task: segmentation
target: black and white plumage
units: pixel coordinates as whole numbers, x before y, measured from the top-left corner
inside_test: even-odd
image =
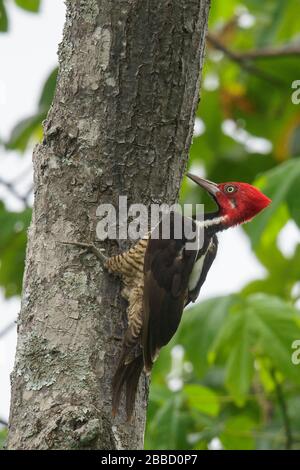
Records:
[[[166,240],[161,238],[155,239],[150,236],[145,255],[144,270],[143,328],[142,339],[144,362],[146,371],[150,371],[161,347],[167,344],[175,333],[179,325],[184,307],[189,303],[196,300],[217,252],[217,238],[210,228],[205,229],[205,220],[203,224],[203,245],[192,249],[186,246],[192,241],[184,236],[180,239],[174,239],[174,219],[181,218],[183,224],[185,219],[180,215],[172,214],[170,228],[170,239]],[[196,222],[193,220],[193,231],[196,232]],[[161,223],[156,230],[160,231]]]
[[[147,238],[142,239],[128,251],[108,259],[106,266],[110,272],[120,275],[124,284],[122,295],[128,302],[127,316],[128,320],[128,328],[124,337],[122,351],[113,381],[113,413],[115,414],[119,405],[122,389],[126,389],[126,412],[129,420],[132,414],[139,377],[143,369],[148,375],[161,348],[169,342],[175,333],[180,323],[183,310],[187,304],[196,300],[217,252],[217,238],[214,232],[218,219],[214,225],[211,213],[202,223],[183,217],[179,214],[172,212],[166,218],[170,217],[169,222],[170,233],[167,239],[163,237],[164,218]],[[198,246],[195,239],[199,236],[199,225],[202,225],[203,235],[202,245]],[[182,237],[175,237],[176,229],[181,226]]]
[[[168,343],[175,333],[180,323],[184,307],[191,302],[195,302],[216,256],[218,247],[217,233],[228,228],[248,221],[270,204],[271,200],[256,188],[246,183],[225,183],[217,184],[196,176],[188,174],[190,178],[209,193],[218,205],[218,212],[204,215],[204,220],[188,219],[187,232],[182,227],[182,235],[177,238],[175,227],[184,226],[186,219],[179,214],[171,213],[170,222],[170,237],[163,236],[162,221],[149,236],[139,242],[127,252],[108,259],[106,266],[110,272],[120,275],[124,285],[122,295],[128,302],[128,328],[124,337],[121,356],[113,380],[113,395],[112,399],[113,413],[117,412],[123,387],[126,391],[126,412],[129,420],[132,415],[138,383],[142,370],[149,374],[162,346]],[[191,246],[192,233],[197,234],[202,229],[202,244]]]

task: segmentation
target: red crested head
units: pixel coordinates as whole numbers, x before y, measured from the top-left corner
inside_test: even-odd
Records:
[[[196,176],[188,174],[188,177],[205,189],[211,195],[212,195],[219,207],[219,216],[224,217],[224,225],[228,227],[244,223],[249,221],[271,203],[271,199],[270,199],[255,187],[249,184],[240,182],[232,182],[217,184]]]
[[[246,183],[235,182],[223,183],[218,185],[219,190],[216,194],[215,197],[220,209],[220,215],[225,215],[227,219],[227,225],[231,226],[249,221],[271,203],[270,199],[255,187]]]

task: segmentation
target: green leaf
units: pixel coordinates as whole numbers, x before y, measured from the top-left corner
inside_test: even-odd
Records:
[[[187,438],[188,431],[192,424],[192,419],[190,415],[184,411],[182,405],[183,403],[181,394],[175,394],[168,400],[166,400],[153,417],[151,421],[147,423],[147,427],[145,449],[186,449],[190,448]]]
[[[16,5],[17,5],[21,8],[27,11],[33,12],[35,13],[39,12],[40,8],[41,0],[15,0]]]
[[[29,225],[31,217],[31,210],[27,209],[22,212],[10,212],[6,210],[2,202],[0,202],[0,225],[1,229],[0,234],[0,285],[4,288],[6,297],[10,297],[16,295],[20,295],[22,286],[22,282],[24,267],[25,253],[27,237],[27,229]]]
[[[226,385],[238,405],[242,405],[246,399],[250,387],[255,358],[267,357],[270,361],[271,366],[281,371],[283,375],[296,383],[300,384],[299,370],[291,362],[291,346],[294,340],[300,337],[299,316],[298,310],[277,297],[262,294],[240,299],[236,298],[236,304],[231,307],[230,313],[224,322],[212,348],[211,355],[215,362],[218,354],[227,357],[226,366]]]
[[[42,110],[48,111],[49,108],[52,103],[53,98],[56,86],[57,77],[58,73],[58,69],[56,67],[50,74],[47,79],[43,87],[40,98],[39,103],[39,108],[42,112]]]
[[[10,150],[19,150],[20,152],[24,152],[32,141],[40,140],[43,134],[42,123],[47,117],[48,110],[51,104],[55,90],[58,70],[55,68],[48,77],[42,89],[36,114],[22,120],[14,127],[7,143],[6,144],[6,148]]]
[[[195,384],[188,384],[184,386],[183,393],[186,395],[188,404],[191,408],[201,412],[210,416],[218,416],[220,409],[220,405],[219,400],[217,394],[207,387],[201,385]]]
[[[264,230],[258,243],[255,247],[255,253],[261,263],[271,272],[280,272],[282,267],[286,260],[277,245],[277,240],[279,232],[287,223],[290,217],[286,205],[281,204],[275,212],[273,217],[268,221],[267,226]],[[250,236],[254,235],[255,223],[254,219],[248,227],[244,226],[245,230]],[[260,215],[263,217],[264,213]],[[253,228],[251,225],[253,221]]]
[[[0,0],[0,32],[7,32],[8,30],[8,19],[5,6],[3,0]]]
[[[12,131],[9,140],[6,144],[6,148],[10,150],[18,150],[24,152],[33,138],[40,139],[42,135],[42,127],[41,123],[46,117],[46,112],[42,112],[28,118],[24,119],[17,124]]]
[[[274,380],[272,376],[272,367],[269,359],[267,358],[258,358],[256,362],[256,364],[261,384],[266,392],[269,393],[274,391],[276,384],[275,386]]]
[[[272,199],[271,205],[262,213],[257,216],[245,229],[250,237],[253,247],[257,247],[259,243],[264,230],[266,230],[273,217],[275,217],[278,210],[282,204],[288,204],[294,201],[295,195],[297,199],[300,185],[300,158],[296,158],[282,164],[275,168],[263,174],[255,183],[264,193]],[[300,225],[300,220],[295,221]]]
[[[8,432],[6,428],[5,429],[1,429],[0,432],[0,450],[3,449],[4,446],[6,441]]]
[[[183,344],[186,352],[186,358],[192,362],[195,370],[201,378],[206,371],[209,365],[208,358],[208,353],[215,338],[225,319],[230,306],[233,301],[231,296],[221,297],[208,300],[197,304],[193,307],[185,311],[183,318],[181,327],[176,338],[177,343]]]
[[[300,384],[300,377],[298,368],[292,364],[291,355],[291,346],[294,340],[299,339],[300,335],[299,318],[299,314],[298,310],[289,304],[276,297],[261,294],[259,295],[250,296],[248,300],[249,312],[253,320],[252,328],[257,340],[253,342],[254,346],[259,354],[261,353],[270,359],[271,363],[284,375],[296,383]]]
[[[164,384],[166,383],[166,378],[168,374],[171,370],[172,365],[172,361],[171,354],[172,346],[174,346],[174,340],[170,340],[172,341],[166,345],[167,346],[161,349],[159,356],[159,360],[155,361],[152,371],[152,378],[155,377],[157,383]]]
[[[226,2],[222,1],[212,2],[211,9],[209,17],[210,25],[213,25],[216,21],[216,23],[220,22],[220,18],[222,21],[229,20],[234,16],[236,6],[240,4],[239,0],[231,0],[230,2]]]
[[[263,46],[273,42],[274,44],[274,40],[282,19],[285,9],[285,3],[280,0],[273,0],[273,9],[274,10],[270,11],[269,18],[268,27],[265,27],[263,31],[258,40],[259,46]]]
[[[288,9],[285,2],[280,2],[284,5],[283,14],[280,19],[277,37],[281,42],[285,42],[291,38],[296,37],[299,33],[299,0],[289,0]]]
[[[230,315],[224,323],[217,337],[210,353],[210,357],[214,360],[217,351],[224,350],[227,357],[226,368],[226,385],[238,405],[243,405],[250,386],[253,372],[253,360],[250,353],[251,337],[251,330],[249,324],[250,319],[245,310],[243,314],[236,312],[236,304],[231,309]]]
[[[233,416],[227,420],[223,431],[220,436],[220,439],[223,445],[226,450],[251,450],[255,448],[255,440],[253,436],[252,431],[256,424],[252,419],[247,416],[240,415],[242,416]]]
[[[250,353],[251,341],[251,331],[247,323],[247,318],[242,318],[241,315],[239,320],[236,324],[236,327],[239,328],[239,333],[233,346],[226,365],[226,383],[229,390],[235,398],[236,403],[240,406],[244,404],[246,396],[250,387],[254,369],[254,363]]]

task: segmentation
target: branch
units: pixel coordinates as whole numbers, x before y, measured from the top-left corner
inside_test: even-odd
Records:
[[[268,59],[269,58],[278,58],[283,57],[300,56],[300,45],[296,44],[287,45],[279,48],[264,48],[257,50],[250,51],[243,53],[237,54],[242,58],[246,60],[254,60],[264,58]]]
[[[31,186],[30,191],[29,189],[23,197],[18,191],[17,191],[12,183],[4,180],[0,177],[0,184],[4,186],[12,195],[24,204],[25,208],[29,208],[28,199],[29,196],[32,191],[33,188]]]
[[[14,320],[13,322],[9,324],[1,331],[0,332],[0,339],[5,336],[8,332],[14,328],[16,323],[15,322]]]
[[[8,422],[1,418],[0,419],[0,425],[7,426],[8,426]]]
[[[232,51],[225,46],[216,36],[211,33],[207,33],[207,40],[214,48],[223,52],[229,59],[238,64],[245,70],[253,75],[257,76],[259,78],[267,81],[273,85],[281,88],[286,87],[286,83],[273,75],[268,73],[263,70],[252,64],[251,59],[246,57],[243,55]]]
[[[29,165],[31,166],[29,166],[22,171],[13,178],[11,182],[13,184],[15,184],[23,180],[28,174],[32,173],[32,164]]]
[[[270,372],[272,378],[275,386],[275,391],[277,396],[278,404],[281,410],[282,417],[285,430],[286,441],[285,446],[286,450],[292,449],[293,439],[290,420],[288,413],[287,405],[285,399],[281,385],[278,381],[276,377],[276,373],[274,369],[273,368]]]

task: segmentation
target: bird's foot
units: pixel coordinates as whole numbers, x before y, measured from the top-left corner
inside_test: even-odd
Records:
[[[86,243],[74,241],[73,242],[65,241],[63,241],[59,242],[65,245],[71,245],[86,249],[87,250],[93,253],[97,258],[103,262],[105,262],[109,259],[101,252],[104,251],[99,249],[92,243]]]

